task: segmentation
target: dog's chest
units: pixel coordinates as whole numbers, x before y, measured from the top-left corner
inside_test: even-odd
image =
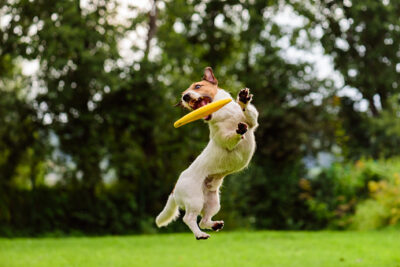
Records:
[[[232,173],[241,170],[247,166],[253,155],[255,148],[255,138],[253,129],[248,129],[247,134],[246,132],[236,147],[231,150],[224,148],[224,144],[214,141],[220,136],[228,135],[235,133],[235,129],[237,129],[239,122],[243,122],[248,123],[240,107],[235,103],[233,103],[219,113],[215,119],[221,123],[215,125],[214,128],[210,128],[210,135],[211,141],[209,145],[209,150],[205,149],[211,153],[205,153],[210,156],[209,161],[219,173]]]
[[[233,150],[229,150],[211,142],[203,155],[206,160],[206,165],[212,173],[224,174],[225,175],[239,171],[244,168],[248,165],[254,153],[255,147],[255,141],[254,134],[252,130],[251,130],[245,134],[244,138]]]

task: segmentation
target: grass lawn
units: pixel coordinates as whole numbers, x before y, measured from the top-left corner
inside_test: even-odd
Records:
[[[400,232],[392,231],[357,232],[279,232],[261,231],[263,232],[227,232],[213,233],[210,240],[196,241],[191,234],[169,234],[117,237],[73,238],[13,239],[0,239],[0,266],[38,266],[42,267],[47,266],[57,267],[62,266],[192,266],[244,266],[306,266],[372,266],[376,267],[391,266],[400,267]]]

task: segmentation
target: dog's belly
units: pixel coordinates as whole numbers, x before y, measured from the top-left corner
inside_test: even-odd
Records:
[[[249,131],[246,135],[246,138],[240,142],[236,148],[230,151],[218,145],[211,141],[206,148],[196,160],[193,164],[197,165],[198,162],[202,169],[203,168],[208,170],[210,174],[223,174],[224,176],[241,170],[246,167],[249,163],[254,153],[255,147],[255,142],[254,133]]]

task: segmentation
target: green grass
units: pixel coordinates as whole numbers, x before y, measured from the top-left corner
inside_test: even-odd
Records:
[[[169,234],[117,237],[73,238],[13,239],[0,239],[0,266],[55,266],[158,266],[244,266],[306,266],[372,266],[376,267],[389,266],[400,267],[400,232],[392,231],[360,232],[276,232],[264,231],[262,232],[228,232],[214,233],[209,240],[201,241],[196,241],[191,234]]]

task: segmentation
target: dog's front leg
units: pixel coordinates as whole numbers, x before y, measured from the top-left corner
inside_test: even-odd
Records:
[[[250,128],[252,129],[258,127],[258,112],[255,107],[251,104],[248,104],[244,112],[245,115]]]
[[[254,128],[258,126],[258,121],[257,123],[258,117],[258,112],[254,106],[251,103],[253,96],[248,88],[245,88],[240,91],[237,98],[237,102],[240,106],[244,114],[245,115],[250,128]]]
[[[218,130],[214,139],[218,144],[225,148],[232,151],[243,138],[243,135],[247,132],[248,128],[247,124],[242,122],[239,122],[235,131],[228,130],[222,125],[221,124]]]

